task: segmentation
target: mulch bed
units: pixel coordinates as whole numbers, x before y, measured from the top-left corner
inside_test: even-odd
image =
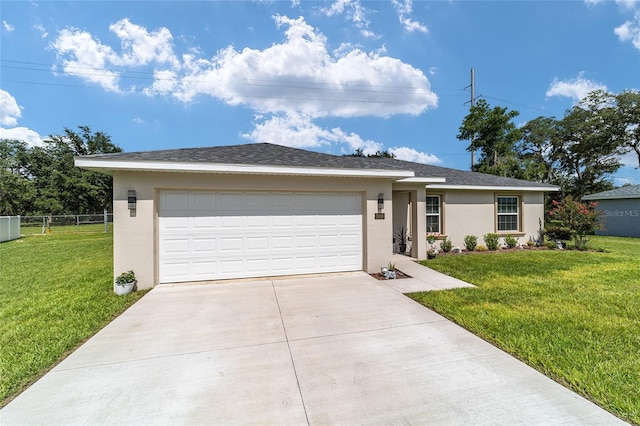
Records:
[[[396,270],[396,279],[402,279],[411,278],[411,276],[405,274],[400,271]],[[372,273],[371,276],[379,280],[388,280],[380,273]]]

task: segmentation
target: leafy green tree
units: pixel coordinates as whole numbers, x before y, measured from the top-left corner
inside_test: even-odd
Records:
[[[53,160],[47,193],[55,193],[64,211],[71,214],[90,213],[98,212],[112,207],[112,177],[103,174],[74,167],[74,156],[121,152],[120,148],[112,143],[109,136],[100,132],[92,133],[88,126],[80,126],[80,134],[65,127],[63,135],[52,135],[44,143],[47,151]]]
[[[559,122],[559,136],[556,140],[553,149],[561,171],[569,179],[571,188],[568,193],[578,200],[585,195],[612,189],[613,185],[608,177],[621,167],[620,157],[623,152],[621,144],[620,134],[616,126],[616,108],[611,104],[610,99],[604,92],[596,91],[591,93],[565,114],[564,118]]]
[[[614,118],[615,122],[615,126],[619,136],[620,146],[624,152],[633,152],[637,155],[638,161],[638,167],[640,167],[640,91],[624,91],[613,96],[616,108],[616,113]]]
[[[481,99],[470,109],[470,113],[465,117],[459,129],[458,139],[471,141],[467,149],[470,152],[480,151],[479,161],[473,167],[473,171],[505,176],[520,175],[520,164],[513,148],[520,137],[520,131],[511,120],[519,115],[519,111],[510,111],[506,108],[496,106],[492,108],[485,100]]]
[[[26,176],[29,159],[29,153],[27,143],[15,140],[0,140],[0,215],[18,215],[30,210],[35,196],[35,188],[31,180]]]
[[[120,152],[120,148],[112,143],[109,136],[100,132],[93,133],[88,126],[80,126],[78,133],[65,127],[63,135],[52,135],[44,141],[43,146],[29,148],[25,142],[5,140],[0,141],[0,214],[72,214],[93,213],[112,208],[112,177],[95,172],[78,168],[74,165],[74,156]]]
[[[381,158],[396,158],[396,156],[392,153],[387,150],[381,151],[379,150],[372,154],[369,154],[365,155],[362,149],[363,148],[358,148],[351,154],[345,154],[345,156],[354,157],[358,157]]]
[[[521,138],[516,145],[516,154],[518,158],[529,165],[527,176],[525,179],[540,182],[555,184],[559,183],[559,173],[556,159],[558,154],[554,151],[559,135],[558,122],[555,118],[540,116],[526,123],[520,130]]]

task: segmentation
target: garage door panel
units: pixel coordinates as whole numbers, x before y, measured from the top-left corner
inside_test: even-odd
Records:
[[[191,227],[196,230],[203,232],[212,231],[217,228],[216,219],[212,217],[191,217]]]
[[[191,264],[192,268],[193,275],[200,277],[204,277],[205,279],[209,276],[217,274],[217,262],[209,260],[210,261],[195,261]]]
[[[199,255],[212,255],[217,253],[217,238],[213,237],[209,238],[205,237],[197,237],[192,239],[192,253]]]
[[[327,193],[227,192],[201,191],[163,191],[160,196],[159,243],[160,282],[172,282],[325,272],[333,272],[362,269],[362,230],[361,199],[360,194]]]

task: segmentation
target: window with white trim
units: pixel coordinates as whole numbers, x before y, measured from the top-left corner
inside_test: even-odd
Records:
[[[439,195],[427,195],[426,198],[426,228],[428,233],[441,233],[441,204]]]
[[[497,231],[520,231],[520,201],[518,196],[496,196],[497,216]]]

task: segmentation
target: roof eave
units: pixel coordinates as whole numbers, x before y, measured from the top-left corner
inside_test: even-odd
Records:
[[[128,161],[75,157],[75,165],[82,168],[95,170],[111,174],[115,171],[176,172],[211,173],[244,174],[313,176],[336,177],[356,177],[402,179],[414,177],[414,172],[409,170],[367,169],[354,169],[346,168],[286,166],[214,163],[154,161]]]
[[[440,183],[444,183],[446,182],[446,178],[442,177],[408,177],[410,178],[405,178],[397,180],[396,182],[399,183],[423,183],[427,184]]]
[[[560,188],[555,186],[550,187],[544,186],[509,186],[487,185],[462,185],[446,184],[442,185],[438,184],[427,185],[427,189],[432,189],[447,190],[451,189],[460,190],[474,190],[497,191],[515,191],[538,192],[556,192],[560,190]]]

